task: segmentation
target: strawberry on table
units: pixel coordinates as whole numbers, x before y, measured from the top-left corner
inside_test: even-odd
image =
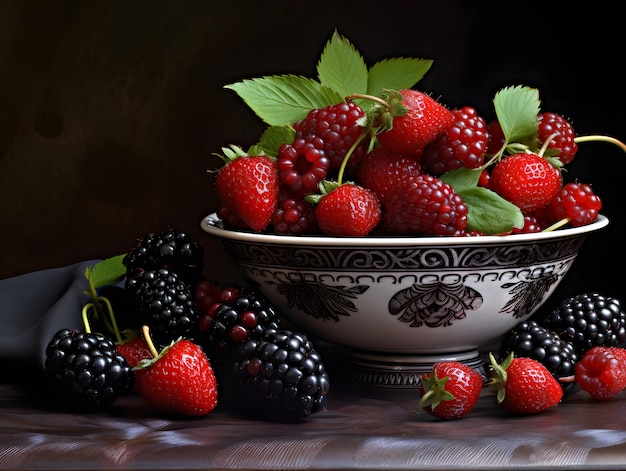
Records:
[[[141,361],[152,358],[152,354],[148,345],[144,338],[140,336],[137,336],[125,342],[116,343],[116,349],[127,361],[131,368],[135,368]],[[138,377],[142,375],[145,371],[144,369],[135,369],[134,372],[136,381],[133,387],[133,391],[139,391],[139,384]]]
[[[242,149],[232,147],[228,149],[224,148],[224,156],[220,156],[227,162],[218,172],[215,183],[218,200],[236,220],[240,221],[254,231],[262,231],[270,224],[273,213],[278,201],[279,186],[276,160],[266,155],[248,156]]]
[[[483,383],[483,378],[475,369],[457,361],[442,361],[434,364],[431,372],[420,376],[420,400],[416,412],[422,410],[438,418],[445,419],[454,419],[466,416],[475,406],[479,398]]]
[[[543,412],[559,404],[563,396],[563,389],[547,368],[540,361],[526,357],[515,357],[512,352],[499,365],[491,353],[489,354],[491,365],[495,375],[490,384],[496,387],[497,401],[504,409],[514,414],[527,415]]]
[[[204,416],[211,412],[217,405],[217,381],[210,363],[204,351],[195,343],[186,339],[179,339],[157,353],[150,341],[149,333],[144,327],[144,335],[153,352],[154,358],[141,362],[135,369],[143,369],[143,373],[137,377],[140,394],[148,404],[164,412],[192,416]]]

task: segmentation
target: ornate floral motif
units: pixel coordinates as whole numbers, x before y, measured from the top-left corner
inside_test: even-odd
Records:
[[[398,317],[400,321],[408,323],[412,327],[419,327],[423,325],[430,327],[450,326],[455,320],[466,318],[466,310],[475,310],[483,304],[483,298],[478,291],[459,282],[448,284],[440,282],[425,284],[415,284],[396,293],[389,302],[389,313]]]

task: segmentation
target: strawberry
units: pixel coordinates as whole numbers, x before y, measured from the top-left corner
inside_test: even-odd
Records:
[[[254,231],[262,231],[269,225],[275,208],[277,204],[279,188],[277,168],[275,159],[264,155],[253,156],[241,155],[242,152],[229,152],[225,151],[227,163],[218,172],[215,183],[217,197],[221,204],[235,219],[240,221]]]
[[[387,199],[390,194],[395,191],[398,186],[412,176],[418,175],[422,173],[422,169],[417,156],[412,154],[394,152],[390,151],[384,146],[380,146],[368,153],[362,161],[358,171],[358,180],[361,185],[373,191],[378,198],[380,203],[384,206]]]
[[[594,346],[585,353],[583,357],[575,366],[575,381],[580,387],[595,399],[600,400],[607,400],[626,389],[626,350],[620,347]]]
[[[210,363],[203,350],[195,343],[186,339],[180,339],[173,342],[159,353],[153,350],[154,358],[142,362],[134,370],[143,369],[143,373],[137,377],[140,394],[148,404],[164,412],[192,416],[203,416],[211,412],[217,406],[217,381]]]
[[[492,170],[489,182],[489,188],[505,199],[519,207],[523,212],[531,212],[546,206],[556,195],[563,184],[562,175],[560,169],[553,165],[551,161],[537,154],[531,153],[517,153],[506,157],[496,163]]]
[[[402,99],[401,104],[405,106],[407,110],[406,114],[394,117],[392,127],[377,135],[380,144],[395,152],[403,152],[421,155],[425,147],[446,131],[455,122],[455,116],[452,111],[423,92],[411,89],[399,90]]]
[[[126,342],[116,344],[116,349],[127,361],[130,367],[134,368],[143,360],[152,358],[152,354],[148,345],[144,338],[140,336],[137,336]],[[135,383],[132,390],[136,392],[139,390],[139,382],[138,377],[146,371],[142,369],[134,369],[135,379]]]
[[[318,225],[324,235],[337,236],[364,236],[368,234],[377,226],[381,219],[381,208],[377,197],[371,190],[352,183],[347,183],[336,186],[331,184],[326,188],[330,190],[319,198],[315,211],[315,216]]]
[[[477,402],[483,385],[483,378],[475,369],[457,361],[441,361],[434,364],[431,372],[420,376],[420,394],[421,398],[416,411],[423,410],[437,418],[446,419],[455,419],[465,416],[473,409]]]
[[[545,366],[537,360],[526,357],[515,357],[512,352],[502,363],[498,364],[492,354],[489,354],[491,365],[496,376],[489,382],[496,387],[497,402],[507,411],[516,414],[526,415],[539,413],[557,405],[563,397],[563,389],[559,383]]]

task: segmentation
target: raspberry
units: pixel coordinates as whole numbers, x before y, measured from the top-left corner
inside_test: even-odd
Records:
[[[568,219],[570,224],[574,226],[580,226],[588,224],[595,221],[602,206],[602,201],[593,191],[590,185],[579,183],[567,183],[559,190],[548,206],[539,212],[539,216],[551,222],[555,222],[564,219]]]
[[[548,148],[558,150],[557,158],[564,164],[570,163],[574,158],[578,149],[578,145],[575,141],[575,132],[571,123],[560,115],[549,112],[538,114],[538,135],[541,146],[550,138]],[[556,133],[556,137],[552,135]]]
[[[301,198],[317,191],[319,183],[327,177],[330,161],[323,149],[325,143],[319,138],[309,135],[305,138],[297,138],[290,144],[282,144],[277,153],[277,168],[280,187]]]
[[[600,400],[607,400],[626,389],[626,355],[621,347],[611,347],[595,346],[586,352],[580,362],[576,365],[575,372],[576,372],[575,379],[578,385],[595,399]]]
[[[412,178],[398,187],[396,192],[391,195],[384,209],[382,226],[384,232],[394,235],[422,235],[455,236],[464,234],[468,221],[467,217],[468,207],[452,187],[434,176],[423,174]]]
[[[290,197],[283,197],[279,202],[274,212],[271,222],[274,230],[277,234],[296,235],[312,234],[317,232],[318,228],[315,216],[315,207],[305,201]]]
[[[534,233],[541,232],[545,227],[545,223],[537,217],[533,215],[524,215],[524,226],[520,229],[513,227],[512,233],[517,234],[530,233]]]
[[[441,175],[447,171],[462,167],[471,168],[479,168],[482,164],[489,140],[486,122],[482,117],[478,115],[475,109],[469,106],[452,110],[455,120],[451,127],[442,135],[426,147],[421,162],[424,168],[433,175]]]
[[[358,124],[358,120],[365,116],[364,112],[355,102],[348,102],[328,106],[324,108],[311,110],[304,119],[294,124],[296,132],[296,139],[311,136],[317,136],[323,143],[323,149],[330,161],[330,168],[336,172],[341,166],[348,150],[365,131],[364,127]],[[363,139],[357,146],[350,157],[346,170],[347,174],[355,173],[357,166],[367,152],[367,140]]]
[[[368,188],[374,192],[378,198],[379,202],[384,206],[389,194],[395,191],[398,186],[410,177],[418,175],[422,173],[422,168],[418,158],[415,154],[393,152],[382,146],[380,146],[370,152],[363,160],[358,172],[358,180],[362,186]]]
[[[489,135],[489,140],[486,151],[487,154],[491,155],[495,154],[500,151],[503,146],[505,142],[505,137],[502,129],[500,123],[496,120],[491,120],[487,125],[487,131]]]

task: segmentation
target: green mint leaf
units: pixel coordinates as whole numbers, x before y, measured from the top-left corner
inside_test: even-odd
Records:
[[[537,116],[540,112],[540,102],[538,90],[527,86],[513,86],[506,87],[497,92],[494,98],[494,104],[496,115],[501,127],[507,142],[515,142],[531,140],[537,135],[538,125]]]
[[[478,231],[492,235],[503,234],[511,231],[513,227],[522,228],[524,223],[522,211],[516,206],[503,198],[493,191],[483,187],[475,187],[456,190],[468,207],[468,220],[467,231]]]
[[[87,268],[84,273],[84,276],[89,280],[89,271],[91,270],[92,283],[95,289],[96,288],[113,284],[121,280],[126,274],[126,267],[123,262],[123,259],[126,254],[122,254],[101,261]]]
[[[224,88],[233,90],[255,113],[261,119],[269,125],[279,126],[292,124],[304,118],[310,110],[342,102],[344,97],[330,88],[322,85],[314,80],[299,76],[291,75],[283,75],[279,76],[268,76],[245,80],[224,86]]]
[[[335,32],[324,48],[317,66],[318,77],[321,84],[337,92],[343,97],[356,93],[362,94],[367,91],[368,83],[368,74],[367,67],[361,55],[347,39]]]
[[[412,58],[389,58],[376,63],[370,69],[368,75],[367,94],[379,97],[382,97],[382,89],[394,89],[396,90],[409,89],[416,85],[423,77],[433,64],[432,60]]]
[[[284,144],[293,142],[295,135],[295,130],[290,126],[269,126],[263,133],[257,146],[268,156],[276,157],[280,146]]]

